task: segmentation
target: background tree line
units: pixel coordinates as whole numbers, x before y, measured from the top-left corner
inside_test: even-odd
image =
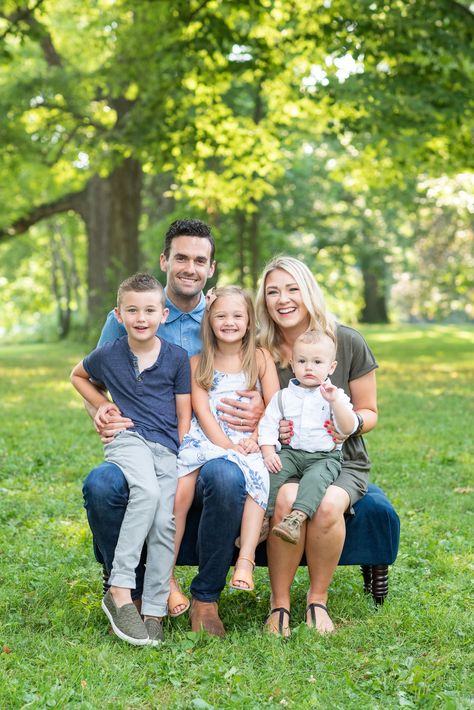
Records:
[[[472,318],[474,177],[472,161],[473,105],[473,15],[468,2],[395,0],[391,3],[336,0],[159,0],[86,0],[4,0],[0,7],[0,146],[0,283],[2,290],[1,328],[12,333],[40,327],[46,313],[53,314],[62,337],[88,312],[92,329],[113,304],[117,281],[140,267],[157,273],[163,231],[171,219],[185,215],[199,216],[213,225],[218,240],[219,278],[255,287],[263,262],[279,251],[301,256],[317,275],[335,311],[346,319],[381,323],[394,316],[425,319]]]

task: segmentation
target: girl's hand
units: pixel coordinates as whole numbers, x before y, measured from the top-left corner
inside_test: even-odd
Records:
[[[288,420],[282,419],[279,423],[279,439],[282,444],[289,444],[294,432],[293,431],[293,420]]]
[[[247,453],[244,449],[240,444],[232,444],[226,448],[231,449],[242,455],[246,455]]]
[[[255,440],[250,437],[244,438],[239,441],[239,445],[244,449],[247,454],[258,453],[260,452],[260,448]]]
[[[264,457],[264,461],[265,465],[269,472],[274,473],[278,473],[282,468],[281,460],[278,454],[276,452]]]
[[[217,406],[219,414],[219,419],[228,423],[233,430],[241,432],[253,432],[256,428],[259,421],[264,412],[265,407],[261,395],[256,391],[237,391],[237,395],[245,397],[246,401],[237,400],[230,398],[223,398]]]
[[[327,432],[332,438],[336,445],[343,444],[348,437],[340,433],[336,430],[332,421],[327,419],[324,423],[324,427]]]

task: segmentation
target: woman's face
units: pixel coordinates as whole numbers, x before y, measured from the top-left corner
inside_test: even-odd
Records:
[[[286,271],[282,269],[275,269],[268,274],[265,281],[265,300],[268,312],[270,317],[281,330],[289,328],[298,328],[299,325],[304,329],[309,328],[309,313],[303,301],[299,285],[291,275]]]

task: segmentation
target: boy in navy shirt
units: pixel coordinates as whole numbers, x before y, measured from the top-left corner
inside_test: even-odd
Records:
[[[102,601],[102,607],[118,637],[134,645],[155,645],[163,639],[162,617],[166,615],[170,579],[174,555],[174,527],[173,508],[176,485],[176,455],[182,438],[189,429],[191,416],[190,371],[188,356],[185,350],[158,337],[155,332],[168,315],[162,286],[149,274],[136,274],[123,282],[118,289],[116,316],[125,327],[127,335],[96,349],[73,369],[70,380],[80,394],[98,410],[95,419],[97,425],[102,425],[108,413],[115,412],[133,420],[133,428],[119,432],[112,441],[104,446],[105,458],[121,468],[129,486],[130,495],[115,552],[109,590]],[[135,586],[135,573],[145,539],[147,543],[147,560],[142,605],[143,620],[131,600],[131,591]],[[114,402],[109,401],[96,382],[102,383],[108,390]]]

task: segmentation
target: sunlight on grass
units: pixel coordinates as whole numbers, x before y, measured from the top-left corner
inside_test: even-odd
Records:
[[[292,640],[286,644],[260,633],[270,602],[267,570],[257,570],[255,595],[222,593],[220,608],[229,633],[224,641],[190,633],[188,617],[165,622],[167,641],[160,650],[130,648],[107,634],[107,622],[100,609],[101,569],[94,559],[81,493],[82,478],[102,459],[102,446],[68,380],[71,367],[83,356],[83,346],[74,343],[0,347],[0,401],[4,406],[0,439],[0,521],[3,547],[0,557],[0,650],[0,673],[0,708],[77,708],[83,710],[182,708],[322,708],[415,708],[459,710],[472,706],[472,679],[467,659],[474,635],[471,604],[474,452],[471,433],[474,429],[474,329],[449,327],[367,326],[363,330],[379,362],[378,381],[380,408],[380,424],[366,439],[373,462],[373,480],[385,489],[402,519],[401,550],[390,574],[390,594],[384,608],[376,609],[362,591],[360,571],[356,567],[338,568],[331,588],[330,605],[339,632],[331,638],[316,637],[303,623],[308,577],[305,569],[298,570],[293,589]],[[181,567],[177,573],[186,591],[196,570]]]

